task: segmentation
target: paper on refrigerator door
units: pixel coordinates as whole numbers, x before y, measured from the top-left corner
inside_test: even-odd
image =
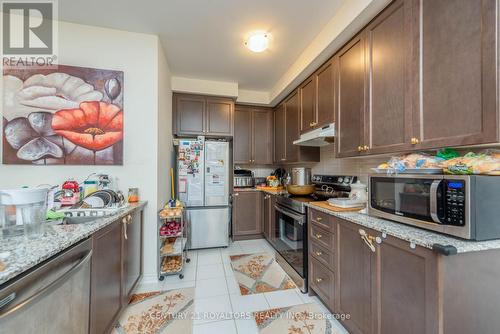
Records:
[[[193,203],[197,202],[202,201],[202,197],[203,193],[202,188],[201,179],[198,175],[193,177],[188,177],[188,181],[187,194],[188,202]]]

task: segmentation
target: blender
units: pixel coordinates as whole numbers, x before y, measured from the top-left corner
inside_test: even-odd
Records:
[[[45,220],[47,207],[47,197],[48,189],[43,188],[20,188],[22,189],[0,190],[0,228],[4,237],[10,237],[24,234],[30,238],[40,236],[43,232],[41,223]]]

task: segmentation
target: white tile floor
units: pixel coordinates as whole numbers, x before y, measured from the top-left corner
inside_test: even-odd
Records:
[[[137,287],[137,292],[195,287],[195,312],[204,312],[224,314],[235,312],[251,312],[264,310],[272,308],[290,306],[303,303],[317,303],[324,312],[328,312],[326,308],[317,297],[310,297],[306,294],[302,294],[298,289],[241,296],[239,289],[230,265],[230,255],[268,252],[274,255],[274,249],[263,239],[256,240],[238,241],[233,243],[227,248],[190,251],[189,256],[191,260],[184,268],[184,279],[180,280],[178,276],[169,276],[162,282],[142,284]],[[218,317],[207,317],[203,319],[195,319],[193,323],[193,334],[210,334],[214,333],[235,334],[257,334],[258,330],[253,319],[226,319]],[[336,321],[331,321],[334,329],[334,334],[347,334],[346,330]]]

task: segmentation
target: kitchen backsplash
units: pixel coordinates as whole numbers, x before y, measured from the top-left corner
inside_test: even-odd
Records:
[[[358,158],[336,159],[334,157],[334,145],[328,145],[330,146],[321,147],[320,158],[320,162],[312,166],[312,173],[315,174],[338,175],[357,175],[363,183],[367,183],[368,175],[372,172],[370,168],[376,167],[381,163],[387,161],[387,157],[370,157]]]

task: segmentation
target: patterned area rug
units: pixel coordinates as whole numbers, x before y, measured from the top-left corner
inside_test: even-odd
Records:
[[[194,288],[166,291],[158,291],[136,294],[132,296],[129,305],[122,314],[118,323],[111,334],[159,334],[192,333],[192,316],[194,309]]]
[[[294,306],[263,311],[253,313],[260,334],[332,334],[332,327],[331,323],[324,315],[316,304],[302,304]]]
[[[230,256],[231,261],[231,265],[240,288],[241,295],[245,295],[296,288],[295,284],[279,265],[272,256],[266,253],[238,255]]]

